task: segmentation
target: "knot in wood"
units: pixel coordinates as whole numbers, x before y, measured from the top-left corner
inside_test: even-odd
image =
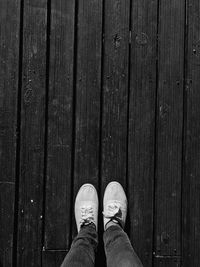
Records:
[[[143,33],[138,33],[136,36],[136,40],[137,44],[142,45],[146,45],[148,42],[148,38],[147,34]]]
[[[25,104],[29,104],[31,102],[33,95],[33,90],[30,88],[26,90],[24,96],[24,100]]]
[[[119,46],[120,48],[120,43],[122,38],[117,34],[116,33],[113,39],[114,45],[116,50]]]

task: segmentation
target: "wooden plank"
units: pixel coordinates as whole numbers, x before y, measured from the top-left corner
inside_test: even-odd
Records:
[[[154,182],[154,159],[155,127],[155,113],[156,91],[156,55],[157,33],[157,1],[137,0],[132,2],[132,21],[131,25],[132,29],[131,48],[130,85],[129,118],[128,175],[129,207],[130,213],[130,237],[136,251],[145,266],[151,266],[152,258],[153,220],[153,204]]]
[[[127,155],[126,151],[127,147],[127,124],[128,102],[128,76],[129,66],[129,24],[130,2],[129,0],[122,1],[106,0],[104,3],[104,12],[103,16],[104,32],[104,42],[102,63],[102,84],[101,125],[101,153],[100,176],[101,182],[99,190],[100,200],[100,210],[102,210],[102,200],[105,188],[110,181],[117,180],[126,188],[126,175]],[[100,245],[98,249],[97,261],[96,262],[97,266],[106,265],[106,261],[104,255],[104,245],[100,240]],[[102,225],[102,221],[100,218],[100,232],[103,233]]]
[[[102,74],[102,82],[101,129],[101,165],[100,163],[101,184],[98,192],[101,197],[100,200],[100,211],[102,208],[102,200],[105,188],[110,181],[117,180],[126,188],[127,143],[127,124],[128,104],[129,52],[129,24],[130,2],[129,0],[124,1],[106,0],[104,3],[104,28],[104,42],[102,63],[103,67]],[[97,258],[97,266],[100,266],[103,262],[105,266],[105,263],[104,250],[104,245],[100,242]],[[101,227],[102,220],[100,220],[100,232],[104,232]]]
[[[1,234],[0,238],[1,244],[0,253],[1,251],[0,260],[0,266],[3,267],[8,267],[12,266],[13,241],[14,235],[13,237],[14,221],[14,217],[15,187],[15,183],[13,182],[0,182],[0,195],[1,211],[0,218],[1,230],[0,234]],[[15,157],[15,151],[13,151],[14,155]]]
[[[18,86],[19,35],[20,20],[20,1],[4,0],[0,2],[0,204],[0,225],[1,223],[0,232],[0,266],[5,267],[12,267],[13,238],[14,218],[15,181],[15,177],[16,169],[15,171],[16,159],[16,140],[17,118],[17,108]]]
[[[50,249],[65,249],[69,247],[70,225],[71,213],[70,215],[71,195],[71,161],[72,137],[73,82],[73,67],[74,45],[74,24],[75,0],[68,1],[62,0],[53,0],[51,3],[51,15],[50,64],[49,85],[48,130],[48,149],[47,153],[48,157],[47,170],[46,195],[45,228],[45,248]]]
[[[23,41],[23,66],[22,70],[21,127],[20,168],[19,191],[19,203],[18,226],[18,247],[17,251],[18,257],[16,265],[21,267],[26,266],[41,266],[41,250],[42,228],[42,215],[43,193],[44,152],[45,117],[45,97],[46,65],[46,28],[47,4],[47,0],[26,0],[24,3],[24,18]]]
[[[42,266],[55,267],[61,266],[62,263],[68,251],[66,251],[62,250],[64,251],[59,250],[61,251],[51,250],[46,250],[42,252]]]
[[[98,186],[99,164],[99,132],[100,104],[101,82],[101,48],[102,26],[102,1],[86,0],[80,0],[78,8],[78,22],[77,45],[77,64],[76,87],[76,126],[75,151],[74,174],[74,198],[80,186],[84,183],[91,183],[97,187]],[[75,231],[75,223],[73,223]]]
[[[183,110],[183,90],[184,68],[184,33],[185,3],[181,0],[174,1],[165,0],[160,2],[159,15],[158,71],[158,83],[157,106],[157,148],[155,202],[155,251],[157,255],[180,255],[181,237],[180,239],[181,225],[181,179],[182,157],[182,132]]]
[[[129,24],[130,2],[129,0],[122,1],[109,0],[105,1],[104,14],[104,47],[103,70],[103,90],[102,125],[102,155],[101,174],[103,194],[104,189],[109,182],[115,180],[119,181],[125,188],[126,184],[126,165],[127,155],[126,151],[127,147],[127,124],[128,102],[128,88],[129,44]]]
[[[199,1],[189,0],[188,3],[188,22],[187,55],[186,53],[187,59],[186,84],[185,93],[185,136],[184,145],[185,149],[184,162],[183,191],[182,197],[183,205],[182,209],[183,217],[183,254],[183,266],[192,266],[196,267],[200,265],[200,187],[200,125],[199,121],[200,117],[200,92],[199,88],[200,82],[200,70],[199,66],[200,62],[200,28],[199,19],[200,5]]]
[[[154,265],[152,266],[157,267],[179,267],[181,266],[181,262],[180,257],[174,257],[171,256],[167,257],[161,257],[155,258],[154,263]]]

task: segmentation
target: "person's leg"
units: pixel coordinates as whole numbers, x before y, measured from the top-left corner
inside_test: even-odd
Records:
[[[117,182],[110,182],[105,190],[103,203],[104,207],[103,216],[104,214],[104,242],[105,250],[107,261],[107,267],[141,267],[143,266],[140,260],[136,254],[133,248],[127,235],[123,229],[125,225],[126,218],[127,212],[127,199],[124,191],[121,185]]]
[[[141,267],[143,266],[140,260],[134,250],[127,235],[124,231],[120,226],[116,224],[117,225],[112,225],[109,227],[107,229],[104,233],[104,242],[107,261],[107,267]]]
[[[95,253],[97,245],[97,235],[96,228],[94,224],[89,224],[91,225],[83,226],[77,236],[74,240],[73,242],[70,250],[66,256],[61,266],[62,267],[94,267],[95,257]]]
[[[95,259],[95,251],[98,243],[97,238],[97,227],[98,205],[98,198],[96,190],[91,184],[84,184],[80,189],[77,195],[75,202],[75,217],[77,226],[78,234],[76,238],[75,238],[73,242],[70,250],[66,256],[61,266],[62,267],[94,267]]]

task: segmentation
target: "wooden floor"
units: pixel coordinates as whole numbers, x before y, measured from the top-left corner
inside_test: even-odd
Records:
[[[106,184],[114,179],[122,183],[127,193],[129,204],[129,212],[126,230],[136,251],[140,257],[145,267],[174,266],[200,267],[200,11],[200,2],[195,0],[37,0],[0,0],[0,210],[0,267],[54,267],[59,266],[70,247],[71,241],[77,233],[73,213],[73,202],[79,187],[87,181],[96,186],[101,201]],[[102,218],[100,217],[99,239],[100,245],[97,260],[99,267],[104,254],[102,246]]]

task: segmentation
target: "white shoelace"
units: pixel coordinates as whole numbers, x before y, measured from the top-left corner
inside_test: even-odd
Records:
[[[103,212],[104,217],[108,219],[114,219],[116,218],[121,219],[121,205],[118,203],[110,203]]]
[[[81,209],[81,216],[80,223],[81,227],[83,225],[87,225],[91,223],[94,223],[94,212],[92,207],[90,206],[82,206]]]

